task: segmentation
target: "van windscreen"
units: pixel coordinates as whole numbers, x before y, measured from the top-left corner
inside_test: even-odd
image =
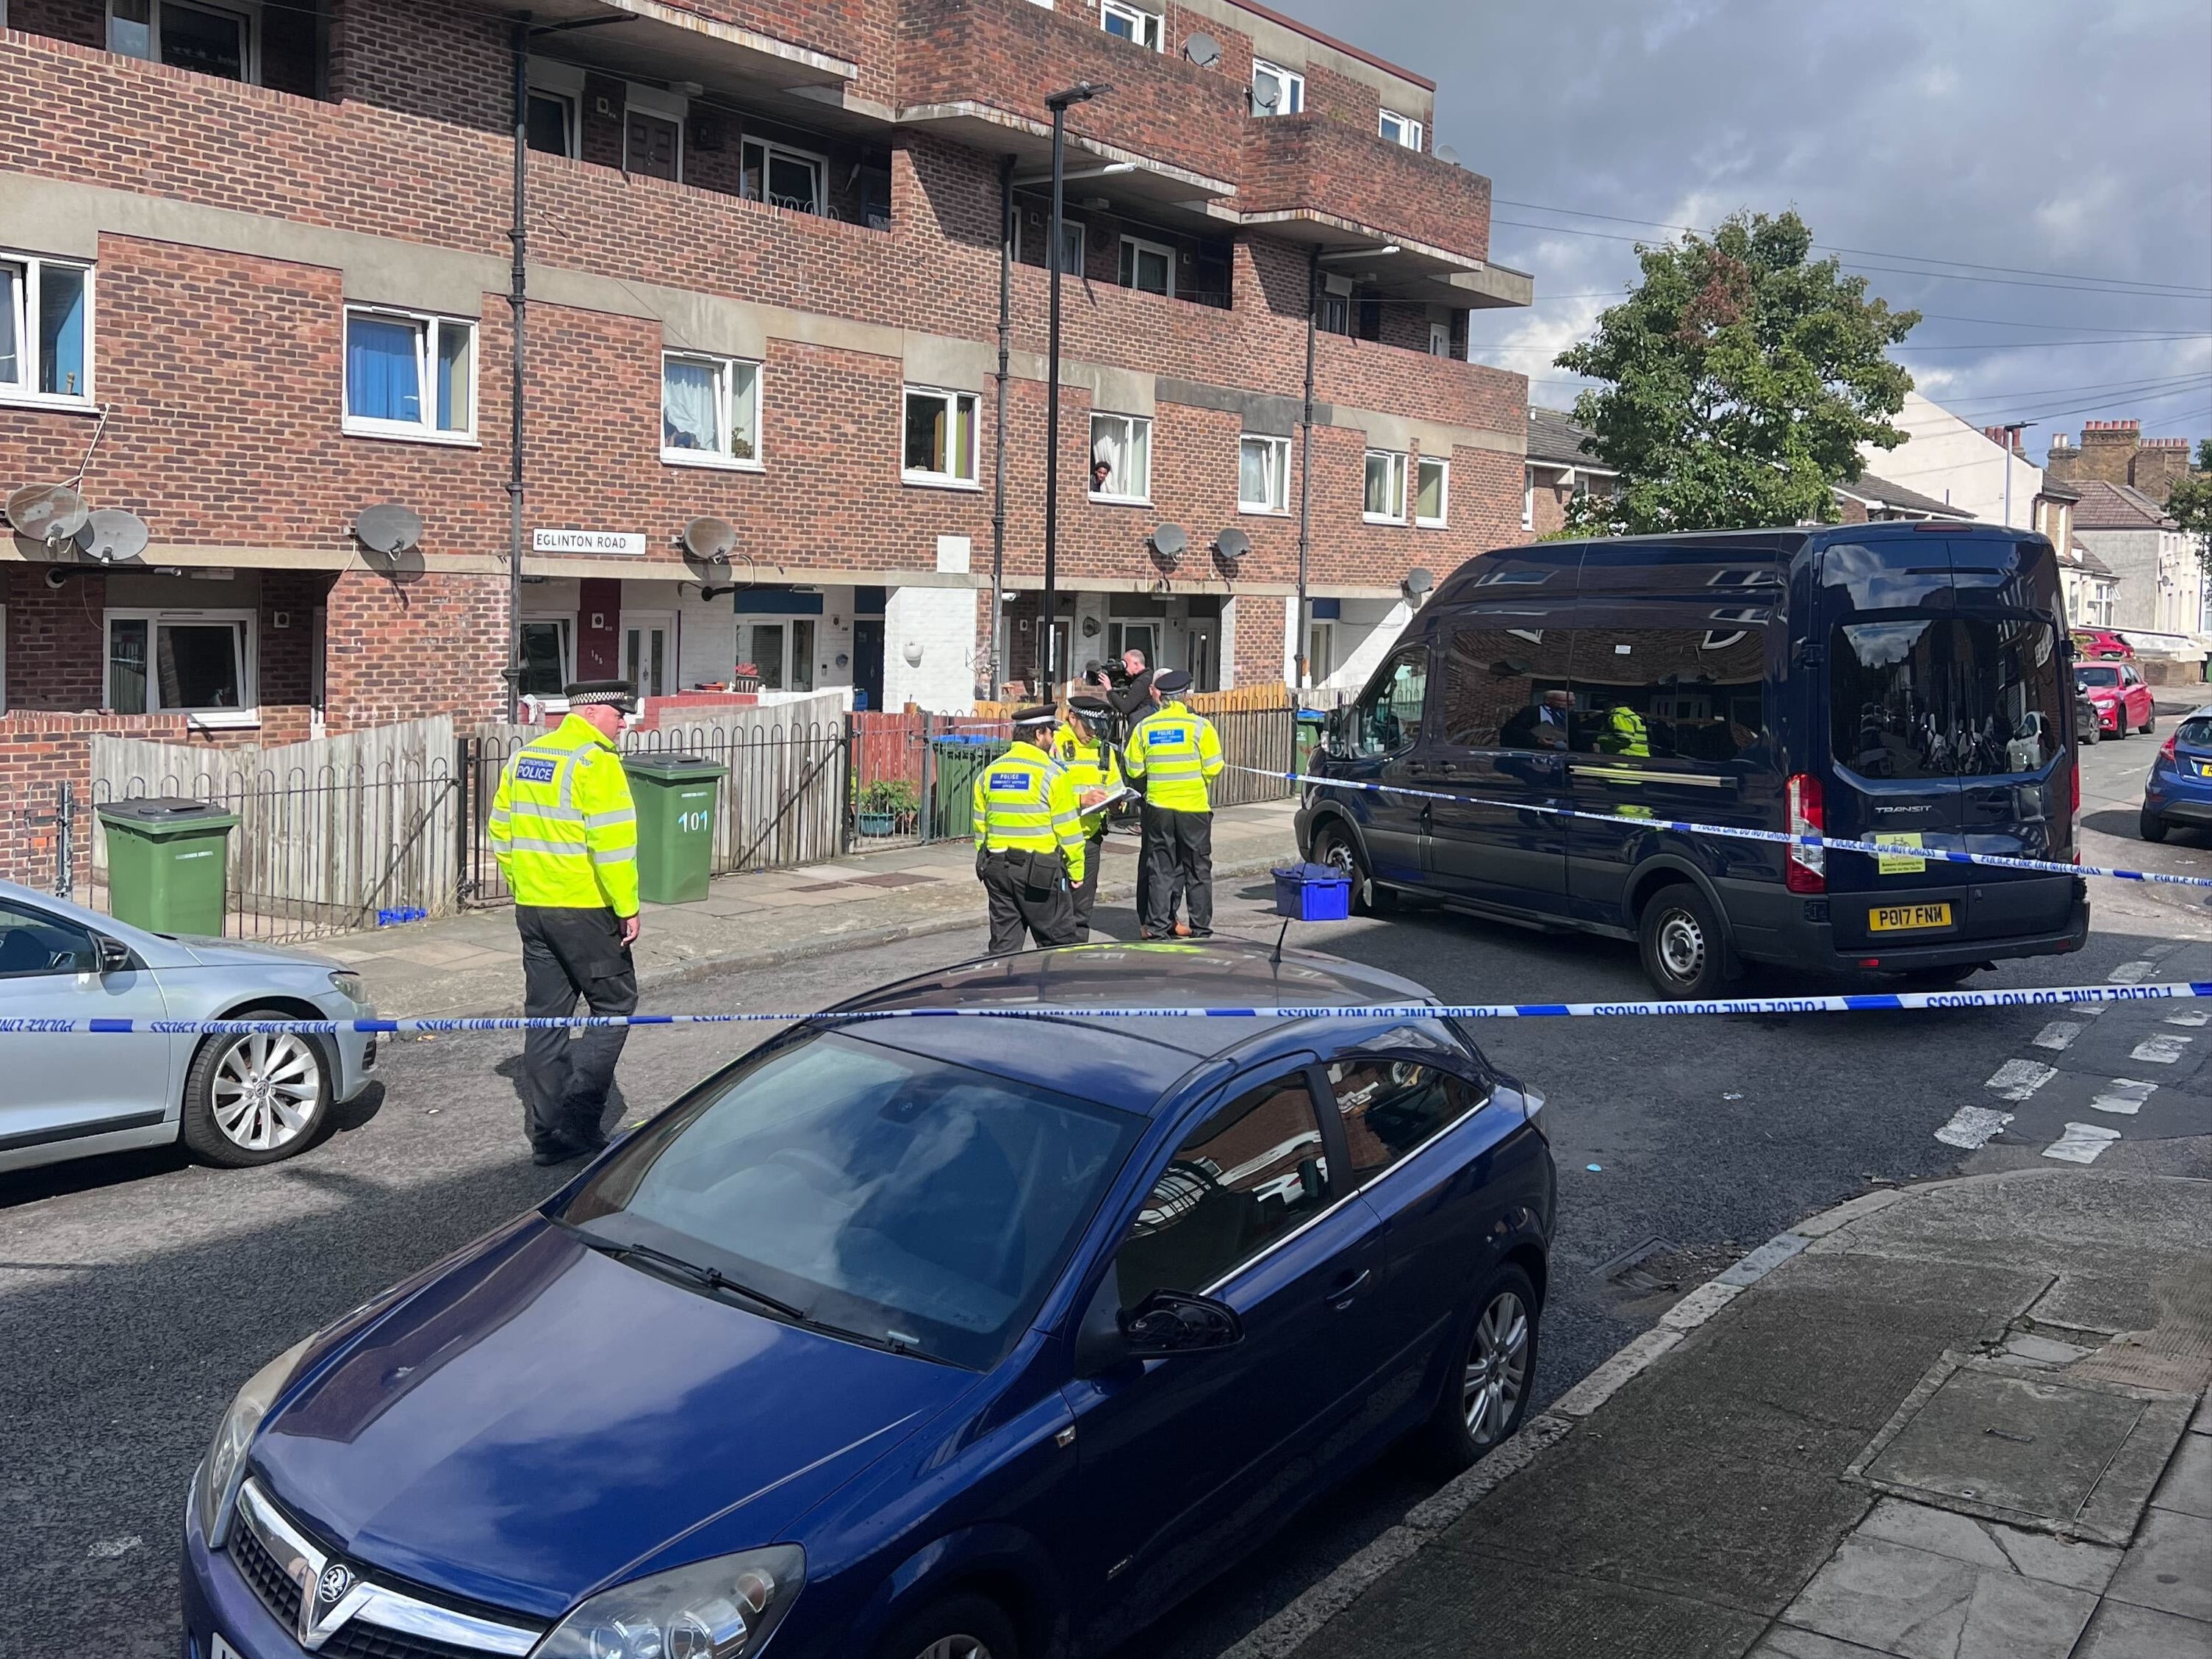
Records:
[[[1830,680],[1832,747],[1838,763],[1867,778],[1923,779],[2039,771],[2058,754],[2071,719],[2069,703],[2062,700],[2055,629],[2042,621],[1910,616],[1838,626],[1834,632]]]

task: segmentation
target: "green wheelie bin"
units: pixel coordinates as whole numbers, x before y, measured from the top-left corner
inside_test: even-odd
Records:
[[[708,896],[715,830],[716,800],[726,766],[689,754],[645,753],[625,756],[624,762],[638,815],[638,873],[642,902],[669,904],[698,902]]]
[[[964,839],[972,833],[972,793],[975,778],[994,760],[1010,748],[1010,739],[986,733],[951,733],[932,739],[936,775],[931,830],[933,839]]]
[[[118,921],[158,933],[216,937],[224,933],[227,893],[227,838],[240,817],[204,800],[175,798],[118,799],[96,809],[106,835],[109,911]]]

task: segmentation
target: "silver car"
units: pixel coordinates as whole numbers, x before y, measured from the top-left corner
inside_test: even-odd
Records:
[[[210,1164],[239,1167],[276,1162],[313,1142],[335,1104],[353,1099],[369,1082],[377,1049],[374,1035],[190,1036],[140,1030],[118,1034],[0,1034],[0,1171],[183,1139],[194,1154]],[[11,883],[0,882],[0,1021],[27,1018],[193,1020],[257,1018],[352,1021],[375,1018],[357,975],[306,953],[216,939],[156,935]]]

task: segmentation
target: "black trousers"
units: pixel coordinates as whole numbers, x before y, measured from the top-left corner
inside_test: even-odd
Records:
[[[1077,943],[1087,939],[1100,877],[1104,837],[1102,834],[1091,837],[1086,842],[1085,877],[1071,889],[1072,919]]]
[[[620,941],[619,921],[610,910],[517,905],[516,916],[522,948],[527,1017],[563,1018],[573,1015],[580,997],[593,1016],[628,1016],[636,1009],[638,994],[631,953]],[[605,1139],[601,1122],[627,1028],[592,1028],[575,1036],[560,1030],[532,1030],[526,1034],[522,1085],[526,1132],[535,1150],[594,1148]]]
[[[1142,857],[1146,868],[1145,890],[1141,897],[1143,933],[1162,938],[1172,933],[1178,895],[1187,902],[1191,934],[1196,938],[1211,935],[1212,915],[1211,851],[1212,811],[1183,811],[1147,805],[1143,807]]]
[[[1017,850],[979,853],[976,871],[986,889],[990,930],[988,949],[994,955],[1023,950],[1024,931],[1042,948],[1079,942],[1063,862],[1058,851],[1036,854]]]

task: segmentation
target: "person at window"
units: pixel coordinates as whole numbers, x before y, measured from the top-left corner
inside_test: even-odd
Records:
[[[1112,474],[1112,465],[1104,458],[1097,458],[1092,462],[1091,471],[1091,490],[1093,495],[1103,495],[1109,493],[1109,486]]]
[[[1048,753],[1058,714],[1050,705],[1018,709],[1013,718],[1014,743],[1006,753],[988,764],[972,792],[977,877],[986,887],[990,933],[988,949],[995,956],[1021,950],[1025,930],[1040,948],[1079,942],[1069,888],[1084,883],[1087,851],[1075,792],[1067,775]]]
[[[1499,746],[1509,749],[1565,750],[1569,746],[1571,696],[1564,688],[1545,690],[1540,702],[1523,708],[1506,720],[1500,732]]]

